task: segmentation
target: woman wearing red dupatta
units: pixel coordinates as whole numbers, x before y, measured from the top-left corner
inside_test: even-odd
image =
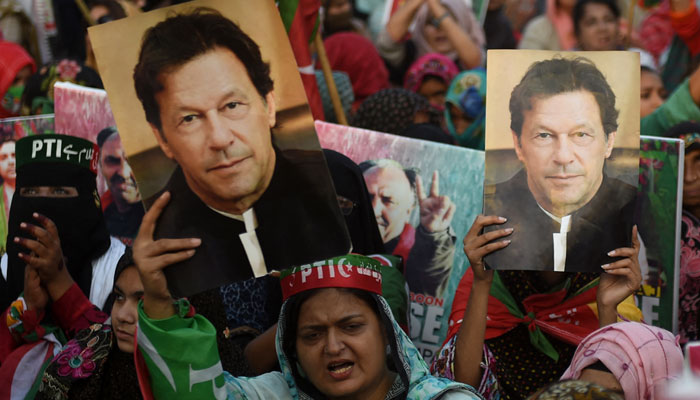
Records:
[[[506,222],[504,218],[493,216],[478,216],[464,240],[464,250],[472,266],[462,278],[454,298],[449,323],[447,339],[432,365],[433,373],[478,387],[481,394],[488,399],[522,399],[546,384],[557,380],[568,367],[579,342],[601,326],[616,322],[619,313],[627,319],[641,320],[641,312],[632,304],[624,301],[640,286],[641,276],[637,256],[639,247],[635,227],[633,231],[634,248],[616,249],[614,255],[626,258],[605,266],[603,274],[517,271],[499,271],[485,270],[482,258],[488,253],[505,247],[511,242],[506,238],[512,231],[507,229],[481,234],[484,226]]]

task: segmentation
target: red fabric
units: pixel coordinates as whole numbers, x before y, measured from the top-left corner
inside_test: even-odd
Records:
[[[294,19],[288,33],[289,39],[296,59],[311,111],[314,119],[321,120],[325,120],[322,102],[316,81],[309,45],[316,22],[319,17],[318,12],[320,5],[320,0],[299,0],[298,5]]]
[[[407,263],[409,254],[415,242],[415,234],[416,232],[412,225],[406,223],[402,232],[399,237],[399,241],[392,254],[393,255],[402,257],[403,261],[404,268]]]
[[[12,385],[11,383],[17,372],[22,372],[18,370],[20,363],[22,363],[26,354],[37,346],[44,344],[46,342],[38,341],[37,342],[24,344],[11,353],[8,357],[3,359],[0,365],[0,399],[8,399],[12,398]],[[44,354],[41,361],[30,359],[32,361],[42,364],[52,357],[53,357],[54,347],[54,343],[48,343],[47,350]]]
[[[75,282],[68,291],[51,306],[52,313],[58,324],[66,333],[75,332],[86,328],[95,323],[104,323],[109,317],[107,314],[101,311],[91,303]]]
[[[522,302],[526,312],[525,317],[521,319],[511,315],[506,306],[493,296],[489,295],[485,339],[491,339],[501,336],[522,323],[528,324],[528,329],[533,330],[538,327],[545,333],[575,346],[589,334],[599,328],[599,320],[588,304],[596,301],[597,286],[565,301],[566,290],[561,290],[555,293],[531,295]],[[469,268],[458,285],[450,315],[446,342],[457,334],[461,325],[474,278],[473,270]],[[534,319],[529,317],[529,312],[535,315]]]
[[[106,190],[103,194],[100,199],[102,208],[103,213],[109,205],[113,202],[113,197],[110,190]]]
[[[29,54],[19,45],[8,41],[0,41],[0,100],[4,97],[6,92],[11,86],[18,72],[27,65],[31,66],[32,73],[36,72],[36,64]],[[0,106],[0,118],[3,118],[15,116]]]
[[[640,40],[645,49],[651,53],[657,62],[664,51],[670,44],[675,33],[671,24],[671,20],[669,14],[669,4],[665,2],[647,16],[640,26],[639,33]]]
[[[682,12],[675,12],[671,11],[670,14],[672,27],[688,47],[692,55],[694,56],[700,52],[700,14],[694,2],[690,2],[690,7],[686,10]]]
[[[329,36],[324,42],[327,54],[332,70],[346,72],[350,78],[355,98],[352,109],[356,110],[367,97],[381,90],[389,87],[389,73],[382,59],[371,41],[356,33],[348,32],[341,32]]]

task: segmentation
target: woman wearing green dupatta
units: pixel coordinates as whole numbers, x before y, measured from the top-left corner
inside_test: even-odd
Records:
[[[634,248],[615,249],[615,255],[626,258],[604,267],[605,274],[573,273],[485,270],[482,258],[488,253],[505,247],[511,242],[506,238],[513,231],[506,229],[480,234],[485,226],[505,223],[505,218],[493,216],[478,216],[464,240],[464,250],[472,266],[463,277],[454,297],[446,342],[433,361],[432,369],[433,373],[478,387],[481,394],[488,399],[522,399],[546,384],[557,380],[568,367],[578,344],[583,338],[600,327],[615,322],[619,314],[630,320],[641,320],[641,312],[632,304],[626,301],[641,284],[641,274],[637,257],[639,247],[635,227],[633,231]]]

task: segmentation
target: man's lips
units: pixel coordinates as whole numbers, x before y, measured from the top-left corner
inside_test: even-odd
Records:
[[[550,175],[545,178],[549,179],[556,180],[560,180],[564,181],[580,177],[583,175],[577,174],[559,174],[555,175]]]
[[[209,172],[219,170],[224,170],[233,167],[250,157],[242,157],[244,158],[239,158],[231,160],[224,161],[217,164],[207,170]]]
[[[349,377],[354,367],[354,362],[347,360],[336,360],[329,363],[327,367],[328,372],[331,377],[337,380],[343,380]]]

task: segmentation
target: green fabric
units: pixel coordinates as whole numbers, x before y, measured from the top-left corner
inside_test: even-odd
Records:
[[[640,127],[641,135],[654,136],[664,136],[667,130],[676,124],[687,121],[700,121],[700,108],[693,100],[690,94],[688,79],[686,79],[671,95],[664,104],[663,104],[651,114],[641,119],[641,125]]]
[[[175,315],[169,318],[160,320],[149,319],[143,310],[143,301],[141,300],[138,307],[139,320],[138,331],[138,347],[148,368],[151,378],[151,388],[156,399],[197,399],[212,398],[213,393],[217,399],[225,397],[225,379],[219,356],[216,340],[216,328],[200,314],[188,319]]]
[[[16,142],[16,168],[18,169],[26,165],[41,162],[59,162],[74,165],[88,169],[95,173],[99,151],[97,145],[87,140],[73,136],[53,134],[45,134],[43,135],[33,135],[22,138]]]
[[[390,260],[393,265],[387,266],[382,265],[381,269],[382,277],[382,295],[388,303],[394,318],[400,326],[408,326],[408,295],[406,285],[406,281],[402,273],[396,267],[398,261],[398,257],[387,255],[383,255],[384,258]]]

